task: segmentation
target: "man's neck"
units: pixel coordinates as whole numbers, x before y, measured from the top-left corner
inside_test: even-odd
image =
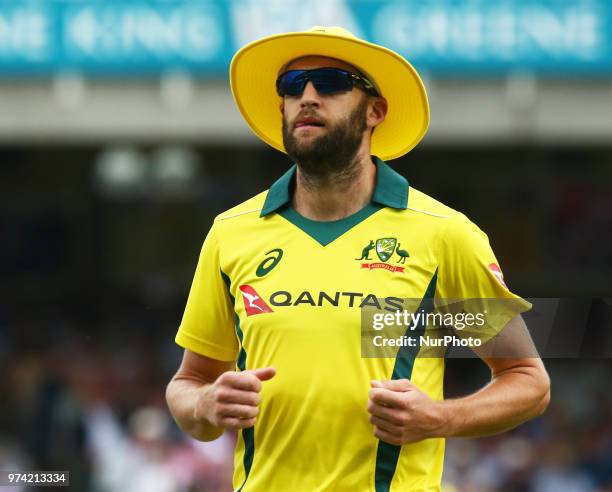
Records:
[[[344,171],[322,179],[313,177],[301,172],[299,165],[297,171],[295,189],[292,199],[292,205],[299,214],[309,219],[320,221],[330,221],[342,219],[356,213],[370,203],[376,180],[376,167],[373,163],[368,149],[367,153],[358,153],[352,163]]]

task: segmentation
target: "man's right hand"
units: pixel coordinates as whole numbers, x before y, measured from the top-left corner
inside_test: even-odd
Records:
[[[203,388],[198,398],[194,411],[194,418],[198,421],[205,419],[216,427],[227,429],[240,429],[252,427],[255,423],[259,410],[259,406],[261,399],[259,393],[262,387],[262,382],[271,379],[276,374],[276,370],[270,367],[238,372],[232,371],[225,372],[218,377],[214,383]]]

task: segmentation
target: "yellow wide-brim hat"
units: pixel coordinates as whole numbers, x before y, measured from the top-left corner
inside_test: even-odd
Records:
[[[429,106],[425,87],[417,72],[405,58],[390,49],[359,39],[342,27],[327,27],[315,26],[307,31],[283,33],[259,39],[244,46],[233,57],[230,67],[230,84],[234,99],[242,115],[254,133],[265,142],[285,153],[282,135],[282,115],[279,108],[281,100],[276,91],[275,82],[281,68],[293,59],[309,55],[318,55],[339,59],[356,67],[373,82],[388,103],[388,110],[385,120],[377,126],[372,136],[371,153],[385,160],[397,158],[407,153],[418,144],[425,134],[429,125]]]

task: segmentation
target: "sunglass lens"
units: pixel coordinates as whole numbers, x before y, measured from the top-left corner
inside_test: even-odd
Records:
[[[342,71],[334,69],[327,69],[314,70],[311,72],[309,78],[313,83],[318,92],[323,94],[327,94],[336,92],[349,91],[352,89],[352,82],[349,75]]]
[[[339,69],[331,68],[320,68],[322,69],[304,70],[294,70],[288,71],[281,75],[277,81],[277,91],[280,96],[299,96],[304,91],[307,81],[311,81],[319,94],[328,94],[336,92],[350,91],[353,86],[353,82],[349,73]]]
[[[297,96],[303,92],[306,82],[305,72],[301,70],[293,70],[284,73],[277,81],[277,91],[280,96],[290,95],[291,96]]]

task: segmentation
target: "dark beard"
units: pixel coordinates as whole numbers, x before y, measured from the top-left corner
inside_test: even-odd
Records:
[[[367,98],[365,96],[348,117],[339,121],[332,127],[328,128],[327,132],[306,145],[300,144],[289,129],[287,121],[283,117],[283,140],[285,149],[290,158],[297,163],[307,181],[322,183],[329,182],[332,177],[336,179],[341,176],[352,174],[355,156],[361,144],[366,125]]]

